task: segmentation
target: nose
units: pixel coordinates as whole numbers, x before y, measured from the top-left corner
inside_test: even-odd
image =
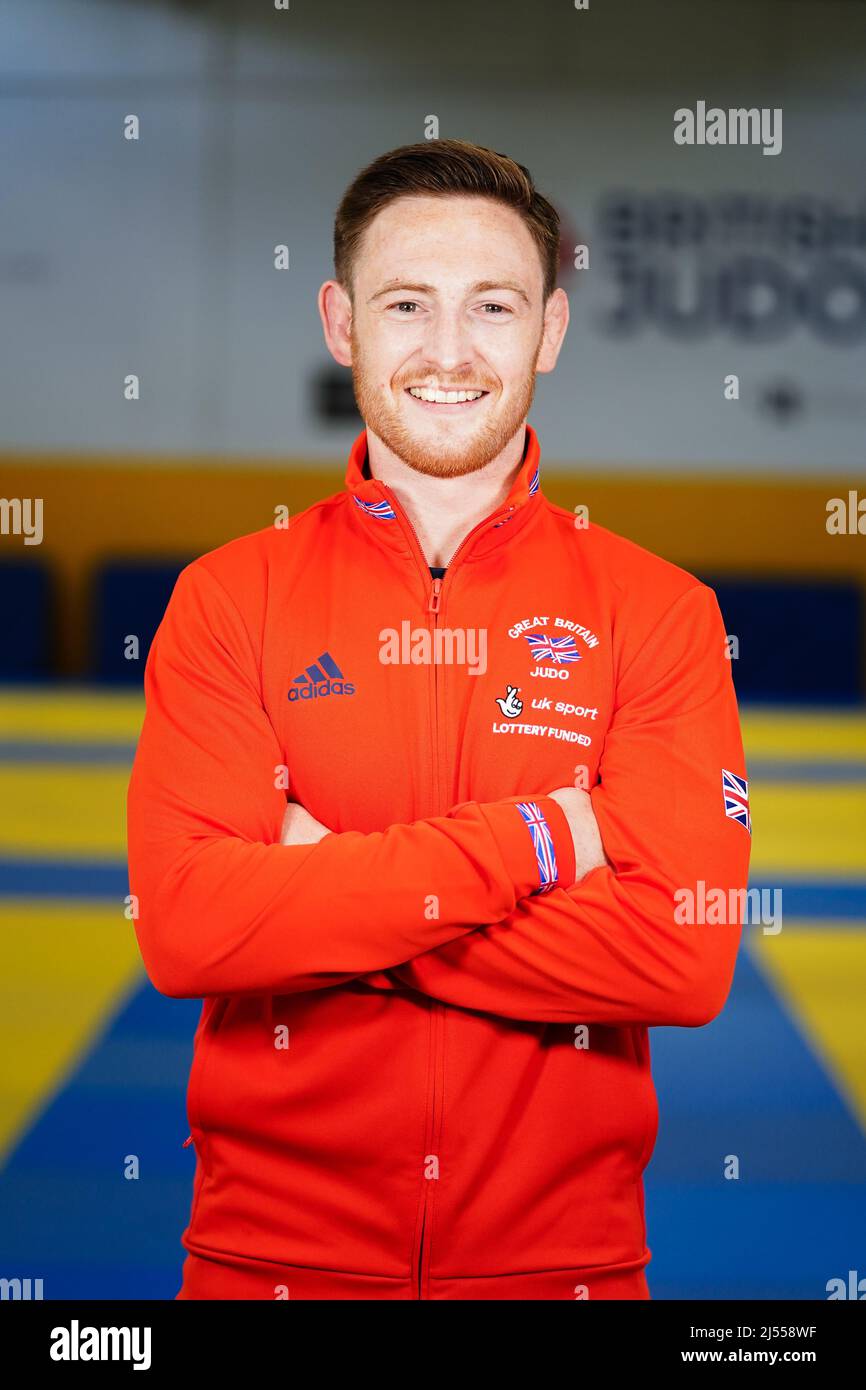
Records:
[[[470,370],[475,359],[475,354],[471,339],[470,327],[465,318],[457,309],[451,310],[442,307],[432,318],[424,339],[423,351],[428,366],[442,374]]]

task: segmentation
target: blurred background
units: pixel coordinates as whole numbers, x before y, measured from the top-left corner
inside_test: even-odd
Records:
[[[572,297],[572,325],[555,375],[540,378],[530,419],[540,436],[545,493],[696,573],[716,588],[731,639],[753,799],[753,886],[783,890],[784,926],[775,935],[747,925],[729,1006],[709,1028],[650,1032],[662,1123],[646,1183],[653,1298],[825,1298],[828,1279],[866,1276],[866,640],[866,5],[859,0],[607,0],[418,5],[410,0],[294,0],[283,10],[268,0],[6,0],[0,20],[0,297],[0,506],[0,951],[0,1276],[44,1279],[44,1297],[172,1298],[177,1289],[194,1164],[183,1106],[198,1004],[162,999],[145,980],[125,903],[125,790],[141,718],[144,658],[180,567],[193,557],[341,488],[348,449],[359,428],[348,371],[334,366],[323,344],[314,296],[331,271],[332,216],[346,184],[376,154],[435,132],[494,147],[525,163],[564,219],[561,283]],[[782,151],[674,144],[673,111],[696,105],[782,109]],[[12,499],[43,499],[42,527],[31,526]],[[124,1155],[140,1156],[141,1180],[123,1180]],[[724,1157],[739,1156],[740,1180],[724,1180]],[[589,245],[589,269],[574,269],[574,247]],[[828,529],[828,507],[845,515],[839,535]]]

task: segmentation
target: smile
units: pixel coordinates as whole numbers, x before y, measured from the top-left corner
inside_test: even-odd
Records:
[[[411,387],[406,389],[406,394],[423,406],[428,408],[439,409],[465,409],[472,406],[480,400],[486,397],[489,393],[482,390],[454,390],[446,391],[423,387]]]

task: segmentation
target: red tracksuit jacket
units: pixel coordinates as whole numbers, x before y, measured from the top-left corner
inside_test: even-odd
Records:
[[[734,894],[746,884],[750,840],[743,754],[724,628],[713,592],[683,570],[549,503],[540,490],[538,438],[528,425],[523,465],[506,502],[464,538],[441,580],[433,580],[413,530],[391,488],[367,476],[365,431],[352,446],[344,490],[290,519],[209,552],[182,571],[146,662],[146,714],[128,792],[130,887],[139,902],[135,931],[153,985],[171,997],[203,997],[186,1103],[196,1166],[182,1297],[449,1299],[647,1297],[643,1172],[654,1146],[659,1116],[650,1071],[648,1025],[704,1025],[723,1008],[741,935],[735,910],[720,924],[684,923],[681,892]],[[575,783],[588,786],[609,862],[574,884],[574,853],[565,815],[547,792]],[[313,847],[278,844],[287,796],[333,831]]]

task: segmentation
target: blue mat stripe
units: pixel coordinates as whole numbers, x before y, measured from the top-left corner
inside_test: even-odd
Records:
[[[46,763],[63,765],[74,764],[101,764],[129,766],[133,760],[136,744],[126,742],[112,742],[24,741],[0,740],[0,762],[37,764]]]
[[[866,760],[847,760],[843,762],[806,760],[790,761],[747,760],[747,772],[750,783],[806,782],[816,784],[838,784],[866,782]]]
[[[838,926],[849,922],[861,923],[866,917],[866,880],[857,880],[828,882],[823,880],[794,881],[781,879],[773,884],[764,879],[750,882],[750,888],[764,889],[769,893],[768,904],[772,910],[774,890],[781,890],[783,924],[793,919],[832,919]]]
[[[136,749],[136,743],[127,741],[109,742],[98,740],[79,742],[63,740],[20,740],[0,739],[0,762],[39,764],[90,764],[131,766]],[[806,759],[796,760],[754,759],[746,761],[749,781],[771,783],[806,782],[826,784],[842,784],[866,782],[866,759],[850,758],[843,761]]]
[[[49,859],[17,860],[0,857],[0,896],[21,896],[71,898],[124,898],[129,891],[127,867],[121,860],[80,861]],[[750,888],[763,890],[770,894],[768,904],[772,908],[774,891],[782,890],[783,922],[793,918],[828,918],[840,923],[866,919],[866,879],[843,882],[779,880],[773,883],[762,879],[750,882]]]
[[[0,858],[0,895],[19,897],[24,896],[67,899],[88,898],[122,899],[129,893],[127,865],[122,861],[69,861],[38,859],[23,860]]]
[[[75,742],[68,739],[24,739],[0,738],[0,762],[23,763],[95,763],[109,766],[130,767],[135,756],[136,742],[107,742],[97,738],[87,742]],[[808,783],[866,783],[866,759],[850,758],[842,760],[798,759],[749,759],[746,768],[750,781],[769,783],[787,783],[792,780]]]

